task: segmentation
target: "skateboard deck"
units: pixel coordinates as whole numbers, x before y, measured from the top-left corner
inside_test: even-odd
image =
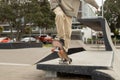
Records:
[[[68,57],[67,53],[63,47],[62,43],[58,40],[53,40],[52,44],[54,49],[53,53],[54,52],[58,52],[57,53],[61,60],[60,59],[59,64],[67,64],[68,61],[70,65],[71,61],[72,63],[72,59]]]

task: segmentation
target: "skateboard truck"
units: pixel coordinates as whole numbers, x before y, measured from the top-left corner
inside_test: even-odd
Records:
[[[63,59],[59,60],[59,64],[71,64],[72,60],[70,57],[69,60]]]

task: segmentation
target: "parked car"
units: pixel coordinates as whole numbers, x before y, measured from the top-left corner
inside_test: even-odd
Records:
[[[9,43],[11,39],[8,37],[0,37],[0,43]]]
[[[44,43],[52,43],[53,39],[51,36],[44,34],[46,35],[42,35],[38,37],[39,40]]]
[[[23,39],[22,37],[21,42],[36,42],[37,41],[36,38],[32,37],[26,37],[24,38]]]

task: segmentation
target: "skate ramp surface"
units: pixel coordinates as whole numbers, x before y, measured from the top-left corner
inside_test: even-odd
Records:
[[[82,40],[71,40],[70,48],[83,48],[85,50],[90,50],[91,48],[85,44],[84,43]]]

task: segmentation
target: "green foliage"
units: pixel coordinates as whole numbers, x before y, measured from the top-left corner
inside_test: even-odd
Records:
[[[7,22],[9,23],[11,27],[11,32],[13,27],[16,28],[18,33],[17,32],[18,36],[19,36],[23,34],[24,32],[25,34],[24,29],[27,23],[34,24],[34,26],[44,27],[47,28],[54,27],[55,23],[54,25],[54,17],[55,17],[54,13],[50,10],[50,6],[48,0],[43,0],[43,2],[39,2],[38,0],[29,0],[32,2],[27,2],[21,3],[20,1],[22,0],[10,0],[10,4],[9,2],[6,1],[8,0],[1,0],[0,3],[0,21],[3,22]]]
[[[13,21],[15,18],[15,14],[12,10],[12,7],[9,5],[4,4],[0,4],[0,20],[3,21],[8,21],[6,22]]]
[[[50,6],[48,2],[44,0],[45,1],[40,4],[41,8],[39,12],[38,10],[38,13],[35,13],[34,19],[35,17],[34,22],[35,20],[34,24],[35,22],[37,26],[43,26],[47,28],[49,28],[53,26],[54,26],[54,15],[52,11],[50,10]],[[37,19],[36,19],[41,11],[42,15],[41,13],[41,17],[40,17]]]
[[[24,29],[26,34],[30,34],[32,31],[31,27],[30,26],[26,26]]]
[[[120,26],[120,0],[106,0],[104,6],[104,15],[107,20],[108,21],[112,32],[116,35],[116,29],[119,30]]]
[[[119,35],[119,31],[120,30],[116,29],[115,28],[114,33],[115,36]]]
[[[0,33],[2,33],[4,29],[3,26],[0,26]]]
[[[88,38],[87,41],[87,43],[90,43],[88,44],[92,43],[92,39]]]

